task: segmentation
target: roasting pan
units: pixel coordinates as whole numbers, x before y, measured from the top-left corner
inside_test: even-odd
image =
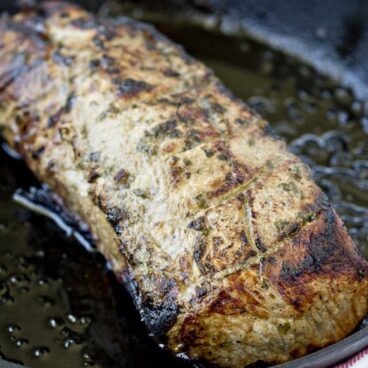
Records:
[[[268,119],[280,135],[286,138],[291,148],[312,166],[317,182],[326,192],[347,223],[350,233],[366,257],[368,256],[368,119],[366,112],[368,89],[368,2],[364,0],[326,0],[274,1],[208,0],[124,1],[80,0],[75,2],[103,16],[127,15],[152,22],[163,32],[186,47],[188,51],[209,64],[230,88]],[[6,317],[0,315],[0,368],[13,368],[23,365],[30,367],[76,367],[83,366],[136,368],[153,366],[168,367],[191,367],[190,363],[176,360],[160,349],[150,339],[125,291],[117,283],[99,255],[76,245],[77,241],[67,236],[51,222],[11,202],[11,195],[18,187],[18,199],[30,198],[33,194],[49,209],[57,211],[44,193],[38,184],[22,163],[9,156],[6,148],[0,154],[0,253],[6,253],[3,259],[16,256],[17,263],[22,257],[9,251],[14,235],[1,235],[1,226],[16,227],[27,223],[27,242],[31,242],[32,254],[23,256],[46,278],[37,278],[39,288],[51,280],[52,290],[42,292],[40,311],[35,311],[26,303],[8,312]],[[316,368],[331,367],[368,346],[368,327],[364,321],[358,330],[344,340],[297,360],[276,366],[280,368]],[[56,351],[39,343],[50,336],[50,326],[61,334],[55,343],[65,347]],[[10,344],[21,344],[24,329],[32,337],[24,344],[29,351],[17,353],[19,347],[6,348],[4,341],[8,339]],[[12,0],[1,0],[0,12],[14,13],[19,5]],[[252,68],[258,68],[259,59],[261,66],[251,88],[240,69],[246,65],[248,78],[252,78]],[[27,317],[29,312],[32,317],[45,314],[45,323],[31,323]],[[327,131],[321,130],[321,117],[320,108],[329,122]],[[280,85],[287,86],[287,95],[282,102],[275,102],[275,95],[285,93]],[[313,96],[314,84],[319,84],[319,98],[326,101],[316,105],[317,96]],[[263,98],[263,90],[255,87],[267,83],[268,99]],[[67,218],[57,218],[72,235]],[[348,157],[359,148],[359,153],[351,165]],[[32,283],[22,287],[31,294],[36,287]],[[302,112],[294,106],[293,97],[305,108]],[[322,136],[325,146],[319,148],[316,136]],[[1,272],[2,258],[0,258],[0,297],[3,280]],[[327,162],[323,154],[332,150],[331,159]],[[78,234],[88,241],[88,234],[83,234],[83,229],[78,229]],[[350,179],[359,185],[353,190],[349,187]],[[20,1],[24,7],[37,1]],[[353,177],[346,181],[341,177],[350,173]],[[329,175],[327,169],[335,170],[336,177]],[[339,172],[335,167],[345,166],[346,171]],[[319,159],[313,158],[317,150],[321,150]],[[12,207],[11,214],[1,207]],[[54,286],[55,280],[65,286]],[[1,179],[10,173],[10,179]],[[294,83],[287,82],[293,76]],[[24,253],[24,245],[18,250]]]

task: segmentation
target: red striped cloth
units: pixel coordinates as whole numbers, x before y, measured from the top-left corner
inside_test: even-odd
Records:
[[[335,368],[368,368],[368,348],[367,348],[362,351],[356,355],[342,363],[334,367]]]

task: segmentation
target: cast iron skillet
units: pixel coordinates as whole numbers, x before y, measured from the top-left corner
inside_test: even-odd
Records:
[[[290,362],[275,366],[273,368],[325,368],[337,363],[358,352],[367,346],[368,340],[368,326],[341,341],[326,348],[299,359]],[[0,359],[0,368],[20,368],[21,366],[10,363]]]
[[[326,348],[320,350],[305,357],[283,364],[275,366],[275,368],[319,368],[328,367],[341,361],[358,352],[368,345],[368,327],[365,327],[341,341]],[[207,13],[224,11],[224,7],[231,10],[232,8],[232,3],[234,3],[233,11],[237,11],[236,2],[227,1],[225,5],[218,6],[222,2],[210,1],[179,1],[182,5],[189,2],[189,6],[194,6]],[[340,44],[341,58],[356,51],[353,48],[359,43],[356,39],[361,37],[361,30],[358,30],[352,26],[348,34],[345,34],[345,44]],[[0,6],[0,11],[15,12],[16,8],[13,1],[5,0]],[[93,10],[101,5],[101,1],[85,0],[78,1]],[[264,8],[262,2],[259,2],[259,21],[262,29],[262,20],[268,17],[263,12]],[[0,368],[15,368],[20,366],[0,360]],[[250,2],[252,5],[253,12],[257,13],[257,7],[256,3]],[[305,34],[300,33],[293,36],[302,38],[310,36]],[[335,23],[339,21],[344,22],[344,19],[335,19]],[[165,1],[161,3],[170,3],[170,1]],[[342,6],[342,0],[338,3]],[[154,5],[159,8],[159,5]],[[296,17],[301,16],[297,14]]]

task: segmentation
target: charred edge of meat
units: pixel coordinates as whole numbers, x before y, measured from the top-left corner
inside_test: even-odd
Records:
[[[43,2],[33,1],[34,5],[31,10],[36,12],[41,15],[45,17],[48,17],[59,12],[62,14],[66,12],[70,11],[74,9],[82,9],[76,5],[73,5],[67,2],[59,1],[47,1]]]
[[[147,327],[157,340],[164,343],[166,342],[166,334],[176,322],[179,313],[179,309],[173,297],[168,297],[160,304],[153,303],[151,299],[148,298],[143,301],[142,300],[137,283],[132,277],[128,269],[126,269],[117,274],[119,280],[121,281],[131,297],[137,309],[140,310],[141,315]]]
[[[179,314],[179,309],[175,301],[172,297],[169,297],[159,304],[155,304],[149,299],[143,301],[141,308],[141,313],[144,320],[150,332],[154,334],[159,340],[165,342],[166,338],[166,334],[175,323],[176,323],[178,314]]]
[[[289,224],[282,229],[278,238],[278,241],[281,241],[291,236],[295,236],[303,227],[314,220],[330,207],[329,201],[326,195],[322,191],[318,196],[313,203],[307,205],[302,207],[302,211],[300,213],[300,221],[296,223]]]
[[[177,138],[181,136],[182,132],[176,128],[178,127],[177,120],[173,119],[166,122],[160,124],[152,128],[151,132],[145,132],[146,136],[154,136],[155,138],[159,138],[163,137],[168,136],[172,138]]]
[[[359,256],[355,256],[353,251],[345,248],[344,243],[347,239],[347,234],[344,228],[339,223],[337,215],[330,205],[314,223],[303,229],[291,239],[294,246],[303,247],[306,251],[305,256],[296,262],[289,258],[282,261],[281,267],[280,271],[273,275],[271,271],[270,278],[271,282],[275,284],[281,294],[285,296],[296,309],[302,310],[307,306],[310,299],[314,294],[309,291],[307,287],[313,279],[325,276],[332,279],[337,275],[350,274],[353,279],[360,281],[365,278],[368,270],[364,260]],[[270,271],[273,267],[270,265]],[[278,253],[282,254],[283,250]]]
[[[0,76],[0,93],[7,88],[25,74],[33,69],[37,68],[42,62],[39,58],[28,65],[23,53],[20,53],[16,56],[20,58],[18,60],[14,60],[11,69]],[[22,57],[23,61],[17,61]],[[0,32],[1,35],[1,29]]]
[[[285,140],[279,135],[277,133],[274,129],[270,124],[266,123],[262,128],[262,129],[265,134],[265,136],[270,136],[275,139],[278,140],[283,140],[281,141]]]
[[[116,175],[114,177],[114,181],[117,183],[126,183],[129,177],[129,173],[124,169],[120,169]]]
[[[119,273],[117,272],[116,274],[119,281],[123,284],[125,288],[128,292],[131,297],[136,308],[139,310],[141,305],[141,300],[138,287],[134,279],[132,278],[131,274],[128,269],[124,269],[123,271]]]
[[[2,21],[6,22],[5,24],[7,29],[12,30],[16,32],[24,35],[28,35],[32,40],[37,40],[37,41],[42,43],[43,45],[45,42],[44,35],[37,30],[43,27],[35,27],[35,24],[30,24],[30,20],[26,24],[18,22],[14,22],[11,18],[3,18]],[[36,17],[37,21],[42,25],[42,18]]]
[[[55,193],[50,190],[49,188],[44,186],[40,188],[32,187],[27,190],[19,189],[16,191],[16,195],[32,203],[36,206],[41,206],[45,208],[52,213],[56,214],[64,223],[79,232],[83,237],[89,244],[94,245],[94,240],[89,228],[87,224],[80,219],[73,213],[68,210],[65,206],[62,199]]]
[[[106,217],[109,223],[114,227],[122,220],[128,218],[128,214],[126,210],[122,208],[112,207],[111,207],[107,209],[107,213]]]
[[[117,87],[119,96],[122,97],[134,97],[138,95],[139,93],[144,92],[150,92],[154,87],[151,85],[143,81],[136,80],[131,78],[123,79],[119,77],[113,80],[114,85]]]
[[[202,274],[206,274],[208,272],[214,272],[213,267],[210,266],[212,265],[203,264],[203,259],[207,247],[207,243],[203,236],[200,236],[196,238],[196,240],[193,255],[195,261],[199,269]]]
[[[288,267],[288,264],[284,261],[281,268],[280,278],[286,283],[291,281],[306,273],[318,274],[323,271],[328,260],[332,259],[332,264],[335,264],[335,271],[339,272],[345,268],[345,264],[340,262],[334,262],[335,258],[338,259],[338,253],[342,252],[339,236],[337,233],[338,227],[336,221],[336,216],[331,206],[329,207],[324,215],[325,219],[325,224],[324,229],[311,234],[307,245],[309,253],[299,264],[294,267]],[[293,243],[298,243],[299,239],[295,238]]]

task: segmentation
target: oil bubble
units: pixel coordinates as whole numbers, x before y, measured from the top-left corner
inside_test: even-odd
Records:
[[[38,296],[36,299],[39,303],[46,307],[49,307],[55,304],[55,302],[51,297],[44,295],[40,295],[42,296]]]
[[[50,318],[48,321],[48,325],[53,328],[57,328],[62,326],[64,325],[64,321],[60,318],[58,317],[54,317],[56,318]]]
[[[77,322],[77,318],[72,314],[69,314],[65,317],[67,317],[67,319],[70,323],[75,324]]]
[[[80,319],[80,323],[83,325],[90,325],[92,321],[93,320],[89,317],[81,317]]]
[[[28,340],[24,338],[19,338],[21,339],[17,339],[15,343],[17,347],[21,348],[22,347],[29,344],[29,341]]]
[[[33,356],[36,358],[41,358],[45,356],[50,353],[50,349],[47,347],[38,347],[33,350]]]
[[[7,331],[10,333],[15,333],[21,331],[21,327],[19,325],[13,324],[9,324],[7,327]]]
[[[74,345],[76,345],[76,340],[72,338],[70,338],[66,339],[63,343],[63,346],[67,349],[73,346]]]

